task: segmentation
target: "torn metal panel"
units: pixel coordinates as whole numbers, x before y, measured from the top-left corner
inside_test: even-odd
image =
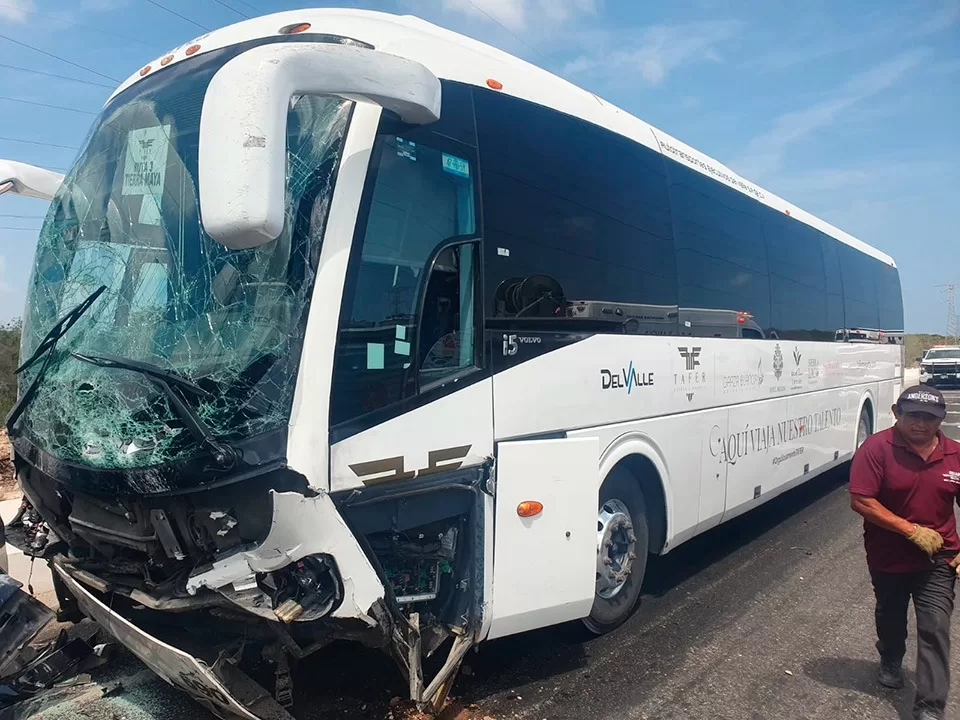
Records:
[[[53,619],[54,613],[33,597],[23,592],[21,583],[5,574],[0,574],[0,677],[5,677],[20,670],[22,665],[19,661],[20,654],[27,645],[45,625]]]
[[[53,568],[76,598],[84,613],[98,623],[165,681],[190,695],[194,700],[219,717],[226,718],[292,720],[292,716],[287,713],[264,691],[238,669],[217,663],[212,666],[148,634],[109,608],[71,577],[61,565],[54,563]]]
[[[194,595],[202,586],[220,590],[230,584],[235,592],[249,586],[248,581],[253,574],[273,572],[307,556],[322,554],[332,556],[342,579],[344,594],[343,602],[332,612],[332,617],[361,619],[371,626],[375,624],[368,612],[372,605],[385,596],[382,582],[328,495],[322,494],[309,498],[301,494],[272,492],[273,512],[270,530],[265,540],[255,549],[239,552],[215,563],[213,568],[193,576],[187,582],[187,591]]]

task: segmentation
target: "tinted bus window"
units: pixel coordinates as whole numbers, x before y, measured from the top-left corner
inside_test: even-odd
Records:
[[[846,328],[879,329],[879,321],[876,278],[877,274],[874,265],[878,261],[862,253],[845,243],[839,242],[837,246],[841,269],[844,293],[845,319]]]
[[[772,325],[779,337],[784,339],[832,341],[837,327],[829,327],[827,312],[826,279],[819,231],[772,209],[764,207],[770,278]]]
[[[515,304],[501,302],[505,287],[539,274],[558,283],[567,302],[587,309],[597,303],[668,306],[675,330],[677,297],[676,269],[663,161],[658,153],[599,127],[543,107],[489,91],[476,90],[475,101],[482,177],[487,315],[499,318],[516,315]],[[569,317],[574,310],[567,306],[558,313],[556,307],[527,310],[523,316]]]
[[[674,220],[680,306],[686,308],[748,312],[762,329],[770,328],[770,293],[766,244],[759,203],[728,187],[674,161],[666,160]]]
[[[818,232],[824,263],[827,312],[827,327],[834,333],[845,328],[843,287],[838,252],[838,241],[822,232]]]
[[[879,261],[875,261],[877,268],[877,291],[879,306],[880,329],[887,331],[903,331],[904,324],[901,286],[897,269]]]

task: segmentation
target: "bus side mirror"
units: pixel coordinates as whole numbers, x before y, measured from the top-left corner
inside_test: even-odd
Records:
[[[278,43],[252,48],[227,63],[214,75],[207,90],[201,114],[199,145],[199,191],[201,218],[205,232],[225,247],[236,250],[257,247],[276,239],[284,227],[286,194],[286,123],[291,100],[296,95],[334,95],[357,101],[373,103],[396,114],[406,123],[421,125],[440,119],[441,85],[437,77],[423,64],[376,50],[324,43]]]

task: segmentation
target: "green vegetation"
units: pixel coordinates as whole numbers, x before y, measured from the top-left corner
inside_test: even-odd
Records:
[[[17,390],[17,382],[15,372],[18,364],[21,330],[19,321],[0,326],[0,424],[5,417],[16,400]]]
[[[949,338],[943,335],[923,334],[906,334],[904,342],[905,344],[905,362],[908,367],[915,367],[917,364],[917,358],[921,357],[924,351],[935,345],[946,344],[956,344],[954,338]]]

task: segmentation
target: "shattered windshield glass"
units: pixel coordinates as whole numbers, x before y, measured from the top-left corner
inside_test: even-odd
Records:
[[[107,288],[57,344],[34,396],[18,422],[17,431],[59,459],[102,469],[148,467],[196,454],[201,446],[183,417],[142,368],[175,374],[205,391],[180,394],[190,411],[215,438],[227,442],[275,430],[287,424],[299,360],[301,342],[329,203],[352,103],[339,98],[315,96],[295,97],[288,114],[287,218],[281,237],[257,249],[227,250],[205,234],[200,222],[197,180],[200,115],[205,91],[215,71],[240,51],[234,47],[170,67],[132,86],[105,108],[51,205],[39,238],[27,302],[22,357],[29,358],[57,320],[103,284]],[[20,388],[30,385],[39,365],[22,373]],[[110,356],[120,362],[91,363],[82,357]]]

